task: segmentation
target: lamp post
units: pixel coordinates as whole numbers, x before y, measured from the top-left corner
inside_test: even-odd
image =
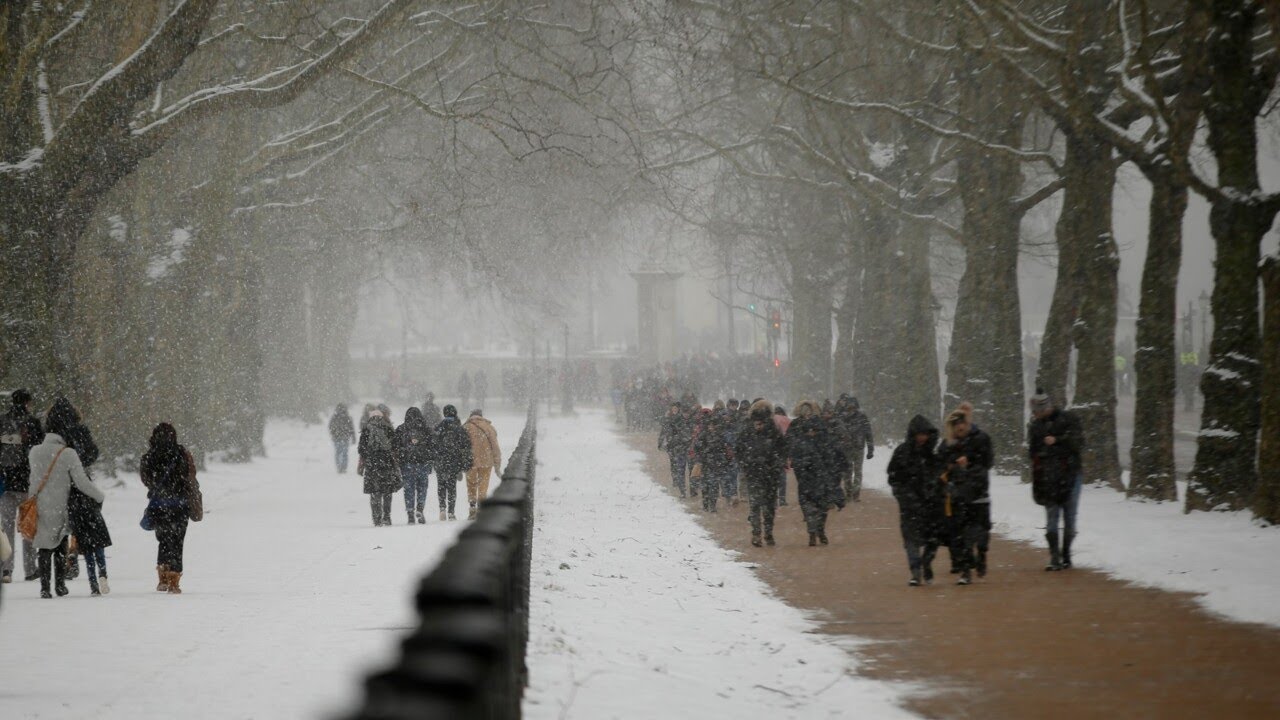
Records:
[[[1202,290],[1199,299],[1199,305],[1201,325],[1201,352],[1200,363],[1206,363],[1209,351],[1209,344],[1207,330],[1207,322],[1210,306],[1211,299],[1206,290]]]

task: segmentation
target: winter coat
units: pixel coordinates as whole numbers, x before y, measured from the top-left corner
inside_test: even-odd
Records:
[[[351,444],[355,442],[356,434],[353,422],[349,414],[345,412],[337,412],[331,417],[328,427],[331,438],[334,442],[343,442],[346,444]]]
[[[93,499],[75,487],[71,487],[68,501],[69,523],[70,533],[76,537],[78,545],[82,548],[105,548],[113,544],[104,518],[101,511],[102,503]],[[87,427],[83,425],[76,425],[67,430],[64,438],[68,447],[75,450],[87,475],[89,475],[89,468],[98,458],[100,453]]]
[[[29,463],[31,468],[30,487],[32,494],[36,491],[48,471],[50,477],[37,498],[38,518],[37,531],[33,542],[37,550],[50,550],[56,548],[69,533],[69,520],[68,503],[71,487],[76,487],[98,503],[105,501],[105,493],[89,479],[75,450],[67,447],[65,440],[57,434],[50,433],[45,435],[41,444],[32,449],[29,455]]]
[[[841,484],[841,469],[844,465],[844,455],[837,449],[827,422],[816,416],[807,416],[793,420],[787,434],[790,462],[796,477],[798,494],[802,504],[815,504],[824,509],[828,509],[833,505],[844,507],[845,501]]]
[[[489,420],[481,416],[471,416],[463,426],[470,440],[472,453],[472,468],[500,468],[502,458],[496,431]]]
[[[1081,472],[1081,451],[1084,441],[1081,424],[1077,417],[1071,412],[1056,409],[1044,419],[1033,419],[1028,428],[1028,439],[1032,468],[1033,499],[1039,505],[1062,505],[1068,501],[1077,478]],[[1047,445],[1044,439],[1049,436],[1055,437],[1055,444]]]
[[[706,418],[694,442],[693,450],[696,462],[702,464],[704,472],[722,472],[732,467],[733,459],[732,436],[733,436],[732,419],[724,410],[714,412]]]
[[[396,492],[404,486],[395,456],[395,431],[388,419],[380,417],[371,417],[359,439],[358,448],[363,476],[363,493],[368,494],[387,494]]]
[[[945,443],[939,448],[938,456],[946,470],[947,480],[945,488],[954,504],[967,505],[980,502],[989,502],[989,473],[993,460],[993,451],[991,437],[975,425],[971,425],[969,433],[964,439],[956,439],[950,446]],[[961,457],[968,457],[967,467],[961,467],[955,463]]]
[[[434,458],[432,431],[426,423],[420,410],[412,407],[406,411],[405,420],[395,431],[395,447],[397,459],[401,466],[412,465],[429,465]]]
[[[789,451],[788,439],[778,428],[770,417],[759,430],[752,423],[738,434],[735,449],[735,456],[745,478],[748,483],[777,483],[780,475],[785,468]]]
[[[842,448],[851,461],[854,456],[864,453],[867,446],[874,444],[872,431],[868,417],[858,409],[846,406],[841,413],[838,409],[837,419],[840,425],[841,444]]]
[[[939,432],[924,416],[917,415],[909,423],[905,441],[895,448],[887,468],[888,483],[899,506],[901,527],[904,535],[922,544],[928,539],[934,537],[942,520],[939,479],[942,469],[941,459],[935,453]],[[916,434],[927,434],[930,438],[921,446],[916,446],[915,439]]]
[[[424,421],[428,428],[436,428],[443,419],[443,416],[440,407],[433,402],[425,402],[421,409]]]
[[[29,492],[29,482],[30,470],[29,458],[31,450],[42,443],[45,434],[39,421],[28,412],[25,407],[15,405],[10,407],[7,413],[0,417],[0,473],[3,473],[4,490],[19,493]]]
[[[691,443],[690,430],[688,419],[684,413],[664,415],[659,435],[659,449],[665,449],[669,454],[676,455],[686,454]]]
[[[433,444],[435,455],[434,464],[440,477],[456,476],[473,467],[473,456],[471,438],[456,417],[446,417],[435,427]]]

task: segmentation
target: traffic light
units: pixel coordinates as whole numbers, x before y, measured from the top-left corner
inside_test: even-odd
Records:
[[[748,307],[749,311],[754,312],[755,312],[757,306],[753,303],[748,305]]]

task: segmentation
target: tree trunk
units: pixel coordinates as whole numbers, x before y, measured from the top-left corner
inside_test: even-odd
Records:
[[[1127,492],[1129,497],[1163,501],[1177,500],[1175,463],[1174,459],[1177,355],[1176,344],[1177,283],[1181,257],[1182,225],[1188,201],[1188,190],[1170,177],[1152,177],[1153,193],[1150,202],[1148,244],[1143,271],[1134,363],[1136,386],[1133,443],[1130,455],[1130,479]]]
[[[1263,324],[1261,398],[1261,428],[1259,450],[1259,478],[1252,500],[1252,508],[1256,517],[1273,524],[1280,524],[1280,257],[1273,256],[1266,261],[1261,274],[1265,291],[1265,307]]]
[[[805,247],[787,252],[791,273],[791,295],[793,302],[793,343],[790,380],[790,393],[793,400],[811,399],[820,402],[826,397],[830,384],[830,366],[832,342],[832,301],[830,288],[822,276],[825,268],[815,264],[817,257]]]

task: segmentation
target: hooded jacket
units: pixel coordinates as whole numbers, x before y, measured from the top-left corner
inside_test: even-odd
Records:
[[[418,408],[410,407],[406,412],[404,422],[396,429],[395,438],[395,446],[397,458],[401,465],[426,465],[431,463],[433,456],[432,433],[424,418],[422,413]]]
[[[758,412],[756,407],[752,406],[749,420],[744,428],[738,434],[735,450],[737,460],[748,483],[767,483],[776,484],[785,467],[789,451],[788,440],[773,421],[771,406],[762,406],[764,412]],[[757,420],[763,421],[763,426],[758,429],[754,426]]]
[[[501,454],[496,431],[491,422],[485,417],[478,415],[471,415],[464,425],[471,444],[472,456],[471,468],[501,468]]]
[[[888,481],[900,509],[900,522],[904,535],[921,543],[933,534],[940,519],[939,503],[940,499],[939,477],[942,470],[942,464],[935,451],[939,432],[924,416],[917,415],[909,422],[905,441],[895,448],[887,469]],[[923,445],[917,446],[915,436],[919,434],[925,434],[929,437]]]
[[[363,493],[368,494],[387,494],[395,492],[402,488],[403,484],[396,458],[395,443],[395,431],[388,419],[380,415],[373,415],[361,432],[358,447],[363,475]]]

